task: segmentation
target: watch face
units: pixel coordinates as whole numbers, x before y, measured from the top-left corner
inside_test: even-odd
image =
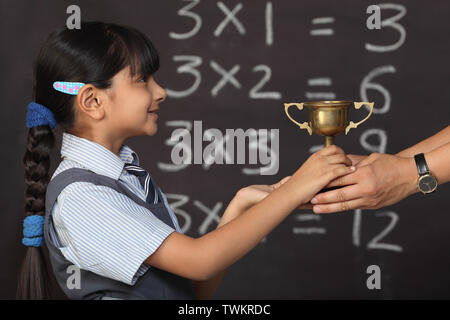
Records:
[[[419,181],[419,189],[424,193],[429,193],[435,190],[437,186],[437,181],[433,176],[429,175],[424,175],[426,176],[421,177]]]

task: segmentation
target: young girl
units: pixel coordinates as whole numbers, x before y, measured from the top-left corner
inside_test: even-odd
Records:
[[[314,195],[333,180],[355,170],[342,150],[335,146],[329,146],[315,153],[293,174],[272,185],[252,185],[239,190],[226,209],[216,229],[199,238],[193,238],[183,234],[165,196],[149,173],[140,167],[138,155],[124,143],[126,138],[142,135],[155,135],[158,127],[158,111],[167,94],[156,82],[153,76],[159,67],[158,53],[144,34],[133,28],[98,22],[87,22],[78,30],[60,29],[50,34],[40,51],[35,64],[34,102],[30,103],[27,114],[28,139],[26,152],[24,156],[26,195],[23,244],[28,247],[19,278],[17,297],[24,299],[42,299],[50,296],[48,274],[41,247],[45,240],[54,276],[64,293],[71,299],[197,299],[210,298],[221,280],[226,269],[250,251],[295,209],[307,205]],[[49,180],[49,156],[54,143],[53,128],[57,123],[64,129],[61,150],[62,161]]]

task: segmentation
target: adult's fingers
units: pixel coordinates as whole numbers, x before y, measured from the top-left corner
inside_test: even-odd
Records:
[[[343,176],[353,172],[357,169],[356,168],[352,166],[348,166],[336,164],[333,165],[334,168],[330,170],[327,177],[329,178],[329,181],[331,181],[341,176]]]
[[[352,165],[354,165],[354,166],[358,164],[358,163],[368,157],[366,156],[350,154],[347,154],[347,157],[352,161]]]
[[[363,199],[359,198],[360,199],[355,199],[353,200],[336,203],[319,205],[314,205],[313,208],[313,212],[319,214],[326,214],[331,213],[340,212],[357,209],[359,208],[363,209],[364,207],[364,203]]]
[[[351,185],[345,187],[318,194],[311,200],[311,203],[316,204],[324,204],[342,202],[353,200],[361,197],[359,185]]]
[[[357,168],[356,171],[350,173],[346,175],[338,177],[330,182],[326,187],[327,188],[338,186],[343,186],[355,184],[359,182],[360,180],[358,170]]]

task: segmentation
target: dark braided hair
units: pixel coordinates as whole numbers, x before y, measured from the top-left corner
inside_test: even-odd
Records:
[[[94,21],[92,22],[83,22],[80,29],[70,30],[64,27],[56,30],[49,35],[42,46],[33,65],[34,76],[33,95],[33,100],[51,110],[57,123],[65,131],[73,130],[75,123],[75,96],[62,93],[54,90],[52,86],[54,81],[68,81],[89,83],[100,89],[111,88],[113,76],[129,65],[132,78],[138,74],[142,76],[150,76],[159,69],[159,58],[156,50],[149,39],[141,32],[134,28]],[[33,215],[45,216],[45,203],[46,189],[49,182],[50,155],[55,142],[53,131],[49,125],[40,125],[28,129],[26,149],[23,159],[25,174],[25,217]],[[42,247],[29,246],[27,250],[20,271],[16,298],[21,299],[41,299],[50,298],[52,289],[49,274],[49,269],[45,259]]]

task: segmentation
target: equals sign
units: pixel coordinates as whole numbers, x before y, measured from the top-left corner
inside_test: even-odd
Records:
[[[334,34],[334,30],[330,28],[320,28],[318,29],[314,29],[310,30],[310,35],[313,36],[330,36]],[[319,17],[313,19],[312,22],[313,25],[318,25],[334,23],[334,18],[332,17]]]
[[[336,96],[334,92],[306,92],[306,95],[307,99],[312,100],[333,100],[337,97]],[[316,78],[308,79],[308,86],[331,86],[332,84],[331,78],[326,77],[322,77],[320,78]]]
[[[293,227],[292,230],[293,234],[304,234],[308,235],[313,234],[323,234],[327,233],[325,228],[311,227],[302,228],[298,227]],[[315,220],[316,221],[320,221],[321,219],[322,218],[318,215],[314,214],[296,214],[295,219],[302,222]]]

